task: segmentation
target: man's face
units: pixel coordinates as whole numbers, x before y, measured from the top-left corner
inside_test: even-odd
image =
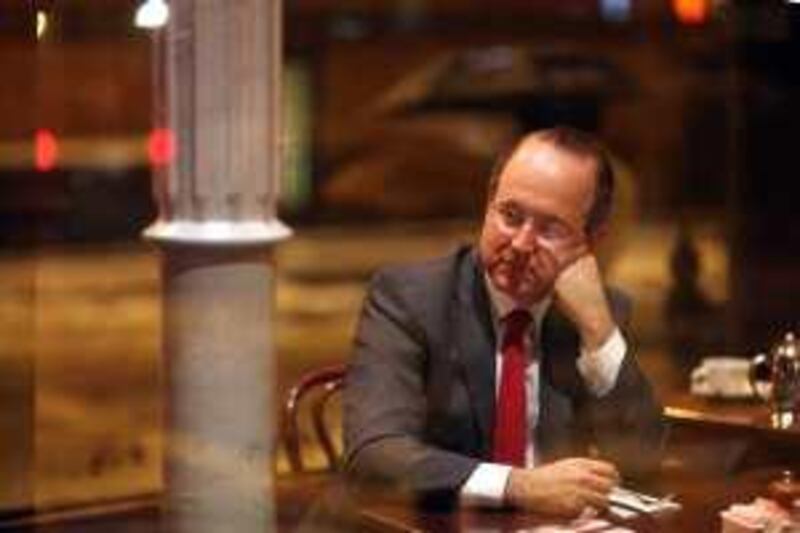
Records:
[[[509,296],[519,305],[528,306],[549,294],[559,273],[585,249],[587,240],[584,230],[585,221],[592,204],[595,184],[595,166],[593,161],[564,152],[547,143],[534,138],[524,141],[507,163],[500,176],[497,188],[487,207],[479,241],[479,253],[487,274],[495,287]]]

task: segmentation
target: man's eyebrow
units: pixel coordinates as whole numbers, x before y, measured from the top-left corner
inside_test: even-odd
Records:
[[[572,228],[568,221],[555,214],[542,212],[535,209],[528,208],[523,205],[514,199],[508,199],[500,203],[505,207],[512,207],[518,209],[527,216],[531,216],[539,219],[545,222],[550,223],[556,222],[570,228]]]

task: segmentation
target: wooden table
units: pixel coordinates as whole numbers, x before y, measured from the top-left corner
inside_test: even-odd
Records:
[[[733,503],[745,503],[765,493],[767,484],[779,475],[778,471],[767,469],[747,473],[732,479],[699,481],[695,479],[684,480],[676,479],[663,480],[660,490],[673,492],[683,508],[679,511],[660,517],[641,517],[627,521],[612,521],[616,524],[626,526],[638,532],[680,532],[687,533],[720,531],[721,524],[719,513]],[[521,531],[546,524],[555,524],[559,522],[529,513],[509,511],[482,511],[459,509],[449,512],[420,511],[406,505],[384,503],[363,506],[359,509],[361,529],[376,532],[419,533],[426,532],[457,533],[475,531],[494,532]]]
[[[796,425],[785,429],[773,427],[768,407],[758,400],[727,400],[699,398],[688,394],[670,396],[664,411],[665,418],[670,427],[668,443],[668,462],[683,462],[686,469],[706,472],[722,475],[729,475],[755,468],[767,467],[800,469],[800,426]]]
[[[412,533],[421,532],[448,533],[519,531],[554,522],[531,513],[504,511],[482,511],[466,509],[457,509],[447,512],[424,511],[397,502],[365,503],[349,508],[353,516],[348,518],[347,527],[331,530],[326,522],[309,522],[309,516],[314,508],[325,495],[324,485],[317,480],[308,486],[301,480],[297,482],[279,481],[276,486],[276,532],[296,532],[299,525],[305,527],[304,531],[316,533],[334,531],[343,533],[351,531]],[[719,512],[734,502],[749,502],[756,496],[765,494],[766,485],[779,474],[773,470],[759,470],[729,479],[712,479],[704,482],[696,480],[664,479],[658,491],[673,492],[684,509],[664,518],[656,519],[645,517],[622,523],[640,532],[714,532],[720,529]],[[12,523],[0,524],[0,531],[51,533],[165,533],[158,496],[141,500],[78,510],[61,515],[33,516]]]
[[[733,400],[702,398],[686,393],[671,396],[664,410],[667,421],[674,425],[701,427],[716,431],[746,433],[764,438],[780,440],[789,443],[800,443],[800,424],[785,428],[777,428],[772,425],[768,406],[764,402],[755,399]]]

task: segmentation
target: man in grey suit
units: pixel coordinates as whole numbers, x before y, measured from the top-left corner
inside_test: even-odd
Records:
[[[577,515],[587,508],[606,508],[610,490],[628,475],[642,475],[655,467],[662,438],[661,410],[637,364],[629,338],[622,331],[626,312],[623,298],[606,289],[592,249],[604,232],[612,202],[613,172],[604,152],[593,138],[577,130],[561,127],[527,134],[498,163],[490,181],[488,200],[478,244],[430,262],[387,268],[377,273],[370,284],[355,338],[354,356],[346,380],[344,407],[346,477],[354,487],[390,487],[428,503],[518,507],[558,515]],[[519,350],[524,355],[524,387],[505,389],[500,376],[505,347],[501,346],[512,310],[528,317]],[[523,416],[514,415],[512,425],[523,428],[516,461],[497,460],[498,421],[503,397],[510,390],[520,390]]]

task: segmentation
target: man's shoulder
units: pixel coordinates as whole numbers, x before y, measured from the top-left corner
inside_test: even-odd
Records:
[[[462,268],[474,264],[474,252],[471,245],[463,245],[444,255],[426,259],[385,265],[376,271],[374,278],[379,279],[383,278],[401,280],[405,282],[422,281],[431,281],[451,276]]]
[[[477,262],[473,246],[465,245],[457,248],[446,255],[419,261],[387,265],[379,269],[374,275],[370,284],[373,291],[387,292],[413,301],[426,300],[446,299],[453,295],[466,277],[472,277],[477,268]]]

